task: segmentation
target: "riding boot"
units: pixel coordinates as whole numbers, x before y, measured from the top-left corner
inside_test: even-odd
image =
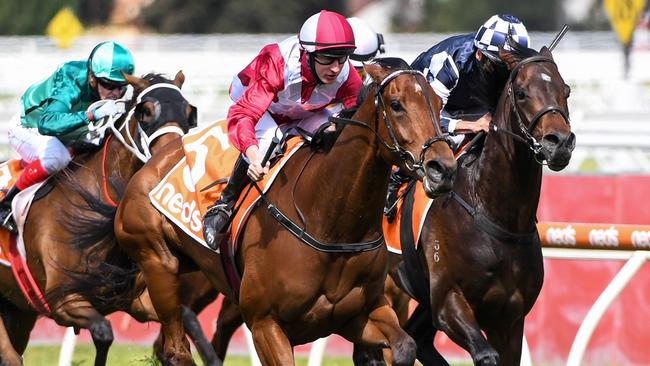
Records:
[[[398,193],[401,186],[405,183],[410,181],[411,177],[404,174],[399,169],[392,172],[389,180],[388,193],[387,191],[386,201],[384,209],[384,215],[386,216],[389,223],[392,223],[395,217],[397,209],[396,210],[397,205]]]
[[[222,192],[220,198],[213,203],[208,209],[204,216],[203,227],[203,233],[205,241],[211,249],[216,250],[219,244],[217,239],[218,235],[225,232],[231,220],[234,205],[245,186],[250,183],[250,179],[247,174],[249,164],[240,156],[236,162],[230,177],[226,186]]]
[[[17,226],[12,213],[12,207],[11,203],[16,194],[22,191],[15,185],[9,189],[4,197],[0,201],[0,226],[11,232],[15,234],[17,233]]]

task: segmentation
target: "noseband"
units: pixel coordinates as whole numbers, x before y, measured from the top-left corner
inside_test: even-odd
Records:
[[[547,57],[541,56],[532,56],[521,61],[515,66],[510,74],[508,81],[508,98],[512,109],[517,119],[523,138],[516,134],[510,133],[515,138],[527,144],[536,156],[540,153],[543,148],[541,144],[532,136],[532,132],[543,115],[550,112],[555,112],[561,115],[567,124],[570,125],[568,114],[563,108],[557,105],[550,104],[543,107],[529,119],[529,123],[527,127],[523,122],[525,115],[516,104],[513,87],[516,77],[521,69],[525,66],[532,63],[539,63],[543,62],[553,64],[557,69],[557,66],[553,60]]]
[[[451,146],[451,142],[449,134],[443,134],[441,128],[428,95],[424,94],[435,131],[436,135],[428,139],[422,146],[419,156],[417,160],[412,152],[401,146],[394,132],[393,126],[386,112],[386,107],[382,98],[382,93],[391,81],[402,75],[414,75],[419,86],[424,90],[426,90],[420,78],[416,76],[421,75],[425,81],[426,79],[423,73],[417,70],[397,70],[383,79],[376,89],[374,98],[375,112],[375,127],[379,122],[380,110],[392,144],[387,143],[384,139],[377,131],[361,121],[345,118],[330,116],[329,121],[336,123],[350,124],[370,129],[376,136],[382,145],[390,152],[398,156],[408,170],[415,172],[420,176],[424,176],[423,168],[424,156],[426,152],[435,142],[442,141]]]

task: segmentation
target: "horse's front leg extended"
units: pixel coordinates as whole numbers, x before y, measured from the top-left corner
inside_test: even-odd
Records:
[[[414,365],[416,354],[416,343],[400,326],[396,314],[388,304],[384,296],[381,296],[380,304],[368,314],[367,320],[361,317],[358,318],[352,323],[353,327],[341,333],[345,337],[353,343],[360,343],[369,347],[390,348],[392,361],[392,365]]]
[[[492,347],[483,335],[474,315],[473,311],[463,295],[454,290],[450,290],[446,295],[439,311],[433,311],[434,314],[438,313],[437,318],[439,329],[446,333],[451,339],[461,347],[470,353],[475,365],[485,366],[492,365],[499,365],[499,355]]]
[[[251,325],[251,331],[255,347],[261,362],[266,366],[290,366],[295,364],[292,347],[284,331],[276,321],[269,316],[256,320]]]
[[[52,317],[59,325],[74,327],[76,331],[81,328],[89,330],[96,349],[95,366],[106,365],[107,359],[108,351],[114,339],[111,325],[109,321],[93,307],[91,303],[85,299],[78,296],[73,295],[63,299],[52,307],[54,310]]]

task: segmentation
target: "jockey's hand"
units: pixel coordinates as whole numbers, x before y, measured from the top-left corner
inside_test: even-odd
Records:
[[[473,133],[478,133],[482,131],[487,132],[485,133],[489,132],[490,128],[490,123],[492,119],[492,117],[490,113],[486,113],[473,124]]]
[[[115,100],[107,99],[105,103],[96,109],[92,111],[93,120],[96,121],[109,116],[114,117],[121,113],[121,108],[117,104]]]
[[[261,164],[262,157],[257,146],[251,145],[246,151],[246,156],[250,162],[247,173],[251,180],[258,181],[262,179],[264,175],[268,173],[270,168],[270,164],[268,161],[263,168]]]
[[[490,124],[492,117],[490,113],[487,113],[475,121],[468,121],[462,120],[457,123],[455,128],[453,132],[457,134],[473,134],[478,133],[482,131],[489,132]]]

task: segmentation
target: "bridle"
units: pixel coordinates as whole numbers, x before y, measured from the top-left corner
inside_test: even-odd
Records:
[[[119,128],[115,127],[113,123],[109,123],[114,136],[129,150],[145,164],[151,157],[150,146],[154,140],[163,135],[171,133],[182,136],[189,131],[189,129],[196,126],[196,108],[190,105],[192,112],[189,118],[176,118],[181,126],[168,126],[157,128],[174,119],[166,119],[162,118],[165,114],[161,115],[161,106],[165,105],[169,103],[168,99],[170,96],[180,101],[172,103],[187,105],[189,104],[178,87],[172,84],[166,83],[158,83],[150,86],[143,90],[137,97],[135,106],[130,109],[123,123]],[[139,112],[145,102],[153,102],[157,107],[157,112],[153,122],[145,124]],[[137,143],[131,134],[130,123],[135,113],[139,140]],[[167,98],[162,104],[160,101],[162,96]],[[186,108],[179,108],[184,111]],[[119,131],[124,129],[124,133]]]
[[[360,121],[349,118],[335,117],[329,117],[329,121],[335,123],[349,124],[369,129],[375,134],[379,142],[391,153],[396,155],[404,164],[407,169],[416,173],[420,178],[424,176],[423,164],[426,151],[435,143],[441,141],[447,143],[450,147],[452,142],[448,133],[442,133],[439,121],[434,112],[430,98],[426,93],[424,94],[436,135],[426,140],[422,146],[419,156],[416,161],[415,154],[402,146],[399,142],[394,132],[393,124],[387,114],[385,105],[382,98],[382,93],[391,81],[402,75],[414,75],[419,86],[424,90],[427,90],[422,81],[426,79],[423,73],[417,70],[407,69],[409,70],[398,70],[385,77],[377,87],[374,94],[375,116],[375,129]],[[388,143],[377,131],[380,112],[383,116],[382,120],[387,130],[391,141]],[[423,78],[417,78],[419,74]]]
[[[554,112],[560,114],[568,125],[570,125],[568,113],[560,106],[553,104],[549,104],[544,106],[529,119],[528,127],[523,123],[524,119],[527,119],[525,115],[516,104],[513,86],[516,78],[520,70],[525,66],[532,63],[550,63],[557,67],[554,61],[550,58],[542,56],[532,56],[521,61],[514,67],[509,76],[507,84],[507,93],[511,108],[515,115],[522,135],[523,137],[509,131],[501,129],[500,131],[507,133],[517,140],[526,144],[534,154],[536,159],[539,153],[542,151],[543,147],[531,134],[542,116],[550,112]]]

